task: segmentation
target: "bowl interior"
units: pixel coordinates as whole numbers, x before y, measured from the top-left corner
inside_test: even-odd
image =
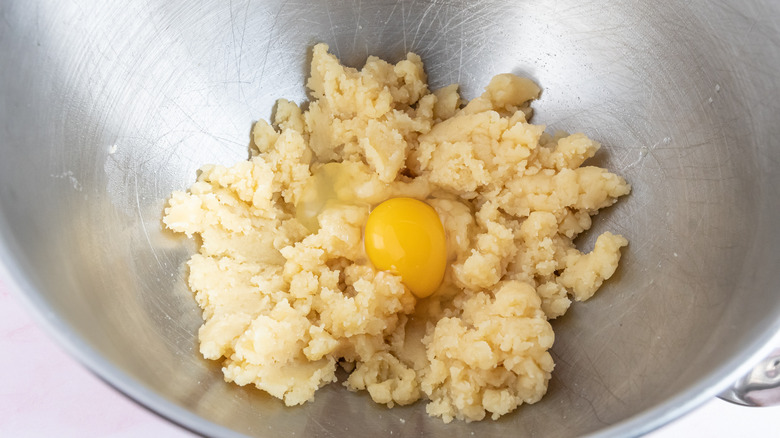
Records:
[[[414,436],[562,436],[643,431],[674,415],[680,404],[712,395],[779,327],[778,275],[780,236],[774,229],[780,215],[780,127],[776,122],[780,59],[780,32],[774,21],[779,7],[769,2],[619,2],[608,6],[574,1],[505,2],[286,1],[176,2],[150,1],[122,5],[8,1],[1,4],[0,49],[5,55],[0,65],[0,249],[7,269],[58,335],[103,377],[160,412],[204,433],[236,432],[260,436],[346,436],[390,433]],[[596,217],[593,230],[578,241],[587,250],[598,233],[609,229],[631,240],[616,276],[588,303],[576,303],[565,317],[554,321],[556,369],[545,399],[494,422],[444,424],[425,415],[423,403],[389,410],[335,384],[320,390],[314,402],[292,409],[258,390],[225,384],[218,365],[199,357],[196,340],[201,314],[187,288],[184,264],[196,245],[161,229],[162,208],[172,190],[189,187],[203,163],[231,164],[246,158],[252,122],[270,116],[277,97],[303,103],[307,98],[304,85],[312,44],[323,40],[345,63],[359,68],[369,54],[395,61],[411,50],[423,56],[432,89],[458,82],[467,98],[476,97],[494,74],[509,72],[530,76],[544,88],[533,120],[553,130],[582,131],[605,145],[593,161],[624,176],[633,186],[632,194]]]

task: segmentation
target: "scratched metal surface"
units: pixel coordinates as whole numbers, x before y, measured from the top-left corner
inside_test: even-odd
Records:
[[[764,352],[780,325],[780,236],[775,228],[780,218],[780,73],[779,7],[770,1],[693,2],[463,1],[223,1],[46,2],[10,1],[0,2],[0,254],[7,272],[60,341],[99,375],[149,407],[190,428],[209,435],[302,436],[571,436],[594,433],[606,436],[644,433],[716,394]],[[189,186],[202,163],[232,163],[246,157],[251,122],[270,115],[275,98],[305,101],[304,81],[310,48],[317,41],[326,41],[345,62],[358,67],[370,53],[395,61],[410,49],[423,56],[433,88],[458,81],[469,98],[477,94],[493,74],[509,71],[531,76],[545,89],[534,119],[555,129],[584,131],[606,145],[595,160],[625,176],[635,189],[630,196],[596,218],[594,231],[579,242],[587,249],[598,232],[611,229],[631,239],[619,272],[596,297],[554,322],[556,370],[546,399],[495,422],[445,424],[425,416],[423,404],[389,410],[333,384],[317,393],[315,402],[291,409],[258,391],[224,384],[218,367],[198,357],[195,337],[201,316],[186,287],[183,265],[195,246],[161,231],[161,211],[169,192]]]

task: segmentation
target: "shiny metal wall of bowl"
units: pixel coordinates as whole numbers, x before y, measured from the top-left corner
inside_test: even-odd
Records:
[[[468,437],[619,435],[642,433],[677,416],[721,391],[763,353],[780,326],[780,134],[780,5],[772,1],[517,1],[235,1],[59,2],[8,0],[0,3],[0,252],[5,271],[60,341],[100,376],[155,411],[204,434],[272,436],[427,436]],[[594,160],[625,177],[634,187],[631,195],[595,218],[594,231],[578,241],[586,249],[601,230],[614,230],[631,240],[617,274],[591,301],[575,304],[569,314],[553,323],[557,336],[553,352],[557,365],[546,398],[498,421],[446,424],[425,415],[423,403],[389,410],[334,384],[319,391],[314,402],[292,409],[257,390],[225,384],[218,366],[199,357],[196,338],[201,315],[187,288],[184,263],[195,246],[161,229],[162,208],[171,190],[187,188],[203,163],[231,163],[246,158],[252,122],[269,116],[277,97],[304,102],[309,49],[322,40],[345,62],[358,68],[370,53],[394,61],[413,50],[423,57],[432,88],[458,82],[467,98],[475,97],[494,74],[509,72],[530,76],[544,88],[533,119],[553,130],[582,131],[605,145]]]

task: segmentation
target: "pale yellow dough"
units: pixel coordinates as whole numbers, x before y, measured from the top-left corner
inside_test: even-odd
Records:
[[[253,130],[253,158],[230,167],[206,165],[188,192],[174,192],[165,211],[164,222],[170,230],[202,237],[200,251],[189,260],[189,284],[206,320],[199,333],[201,354],[222,362],[225,379],[241,385],[252,384],[293,406],[314,399],[316,389],[336,380],[337,364],[352,372],[343,384],[351,390],[367,390],[375,402],[390,406],[428,399],[427,412],[446,421],[495,419],[544,396],[554,363],[548,351],[555,337],[548,321],[565,313],[572,299],[585,301],[615,272],[626,238],[606,232],[598,237],[593,252],[582,254],[571,240],[591,226],[591,216],[631,190],[624,179],[599,167],[580,167],[600,146],[582,134],[544,134],[544,127],[528,124],[529,104],[541,91],[533,81],[507,74],[494,77],[483,94],[463,106],[455,84],[430,93],[420,57],[411,53],[395,66],[372,56],[360,71],[342,66],[322,43],[314,47],[309,88],[314,99],[306,111],[286,100],[278,101],[273,126],[259,120]],[[394,274],[376,271],[367,259],[362,245],[362,229],[371,207],[395,195],[423,199],[436,209],[447,231],[449,263],[442,286],[430,299],[417,300]]]

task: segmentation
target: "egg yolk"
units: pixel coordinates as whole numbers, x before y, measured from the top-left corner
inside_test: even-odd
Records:
[[[365,248],[369,259],[377,269],[391,272],[400,276],[403,282],[416,297],[424,298],[432,294],[439,286],[443,278],[446,266],[446,241],[444,229],[436,211],[426,203],[412,198],[392,198],[378,205],[369,215],[365,229]]]

